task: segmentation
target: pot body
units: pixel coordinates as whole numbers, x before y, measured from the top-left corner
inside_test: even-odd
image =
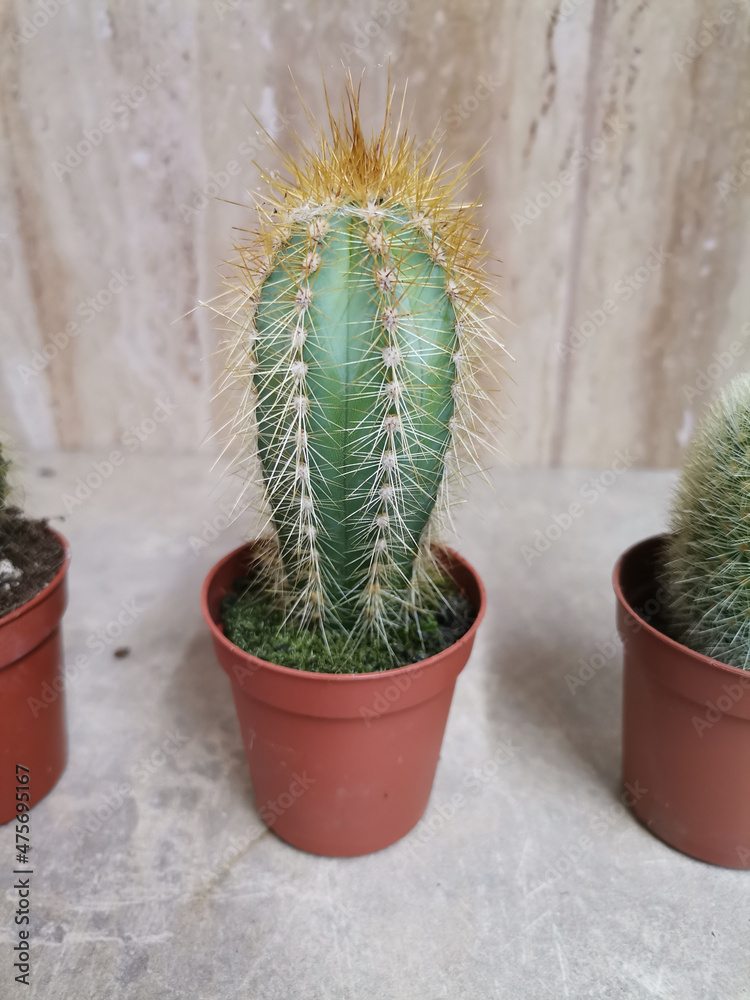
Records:
[[[221,601],[247,566],[248,546],[233,551],[212,569],[204,584],[202,604],[219,662],[230,679],[259,813],[268,826],[284,840],[309,852],[331,856],[363,855],[384,848],[404,836],[421,818],[429,799],[456,679],[468,660],[487,602],[478,574],[450,549],[442,553],[445,568],[477,610],[477,618],[465,636],[441,653],[420,662],[378,674],[316,674],[275,665],[246,654],[224,636],[219,617]]]
[[[618,602],[618,629],[624,645],[623,738],[623,776],[636,815],[656,836],[688,855],[716,865],[741,869],[750,869],[750,674],[697,653],[666,636],[647,620],[658,618],[663,600],[658,577],[664,539],[655,536],[636,545],[623,555],[614,570],[614,586]]]
[[[52,532],[63,547],[64,556],[62,565],[50,583],[29,602],[0,619],[0,824],[11,822],[16,816],[16,764],[28,769],[29,809],[40,800],[54,787],[68,762],[62,665],[62,642],[60,625],[67,601],[66,578],[69,561],[67,542],[56,532]]]

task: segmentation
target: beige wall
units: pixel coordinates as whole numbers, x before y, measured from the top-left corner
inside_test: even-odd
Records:
[[[747,369],[743,327],[750,319],[750,244],[746,238],[750,183],[743,184],[742,164],[750,170],[750,21],[745,2],[563,0],[562,7],[546,0],[351,0],[173,0],[169,2],[69,0],[50,19],[36,0],[2,0],[1,13],[0,267],[2,326],[0,425],[26,447],[106,448],[147,419],[165,396],[177,407],[141,445],[152,450],[197,449],[216,420],[210,389],[216,336],[207,310],[180,317],[217,292],[217,265],[230,248],[232,227],[249,221],[243,208],[217,201],[189,212],[195,193],[237,161],[242,173],[229,177],[221,196],[238,202],[257,183],[255,126],[246,105],[274,132],[283,118],[305,133],[287,66],[314,110],[322,109],[321,66],[335,91],[343,63],[366,71],[367,109],[375,113],[383,93],[387,58],[398,86],[408,77],[416,132],[425,139],[440,118],[449,150],[463,158],[488,141],[473,193],[482,193],[490,247],[499,260],[506,341],[516,360],[508,389],[505,449],[513,460],[528,464],[609,465],[620,449],[645,466],[676,464],[693,421],[727,376],[700,378],[715,354],[734,349],[730,372]],[[65,170],[65,152],[108,117],[114,126],[79,164]],[[76,336],[39,372],[32,370],[32,353],[77,321]],[[113,295],[107,289],[114,272],[124,273],[125,285]]]

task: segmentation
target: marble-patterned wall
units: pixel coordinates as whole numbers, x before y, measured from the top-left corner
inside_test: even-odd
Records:
[[[482,196],[491,250],[499,260],[506,341],[515,359],[505,399],[504,449],[517,463],[607,466],[616,460],[656,466],[676,464],[696,417],[731,373],[748,368],[750,242],[746,238],[750,185],[750,7],[748,0],[118,0],[6,0],[0,6],[0,192],[1,428],[25,447],[107,448],[133,440],[143,449],[191,451],[221,422],[212,391],[217,340],[209,310],[192,308],[218,293],[217,266],[230,249],[233,228],[246,225],[245,191],[258,183],[253,159],[263,155],[250,109],[273,134],[306,129],[289,72],[314,111],[322,111],[321,69],[334,89],[345,65],[365,74],[366,110],[375,115],[382,101],[389,58],[393,83],[408,86],[416,133],[426,139],[440,120],[448,150],[461,159],[487,143],[471,192]]]

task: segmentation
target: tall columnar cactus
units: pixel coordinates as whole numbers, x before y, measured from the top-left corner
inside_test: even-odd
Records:
[[[329,111],[330,136],[317,128],[313,147],[297,142],[297,156],[281,154],[283,174],[266,174],[264,199],[258,199],[259,229],[239,247],[230,287],[231,306],[223,310],[233,329],[228,374],[243,390],[231,429],[249,459],[258,455],[279,547],[278,592],[291,617],[308,624],[341,628],[358,636],[372,629],[386,636],[389,621],[418,605],[439,518],[446,505],[449,482],[471,456],[482,422],[474,405],[487,394],[478,377],[486,366],[485,346],[496,344],[490,331],[483,251],[472,218],[475,206],[455,203],[469,169],[449,170],[435,155],[434,143],[420,150],[392,121],[390,95],[382,129],[367,140],[359,119],[359,93],[349,81],[339,120]]]
[[[744,375],[734,379],[709,411],[690,445],[680,484],[673,501],[665,573],[668,625],[672,635],[693,650],[739,668],[750,669],[750,376]]]

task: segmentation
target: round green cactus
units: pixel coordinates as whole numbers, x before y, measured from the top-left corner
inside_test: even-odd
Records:
[[[671,509],[671,533],[668,538],[665,569],[666,615],[669,631],[676,639],[695,651],[741,669],[750,669],[750,376],[743,375],[734,379],[710,409],[690,444],[680,483]]]
[[[273,584],[290,617],[312,626],[331,626],[356,635],[375,630],[383,637],[397,616],[418,606],[451,476],[460,472],[483,426],[474,404],[487,396],[479,377],[486,370],[485,343],[496,343],[489,329],[488,286],[483,270],[484,255],[471,218],[475,205],[456,205],[456,195],[465,182],[466,169],[452,172],[435,161],[432,147],[421,151],[391,124],[390,101],[382,131],[366,141],[359,118],[359,96],[350,83],[341,122],[330,116],[331,138],[318,131],[315,150],[298,144],[297,158],[282,157],[288,176],[267,175],[266,199],[258,205],[262,222],[254,238],[238,247],[238,264],[231,283],[232,305],[224,311],[234,328],[228,371],[243,392],[231,430],[249,458],[259,458],[279,552]]]

